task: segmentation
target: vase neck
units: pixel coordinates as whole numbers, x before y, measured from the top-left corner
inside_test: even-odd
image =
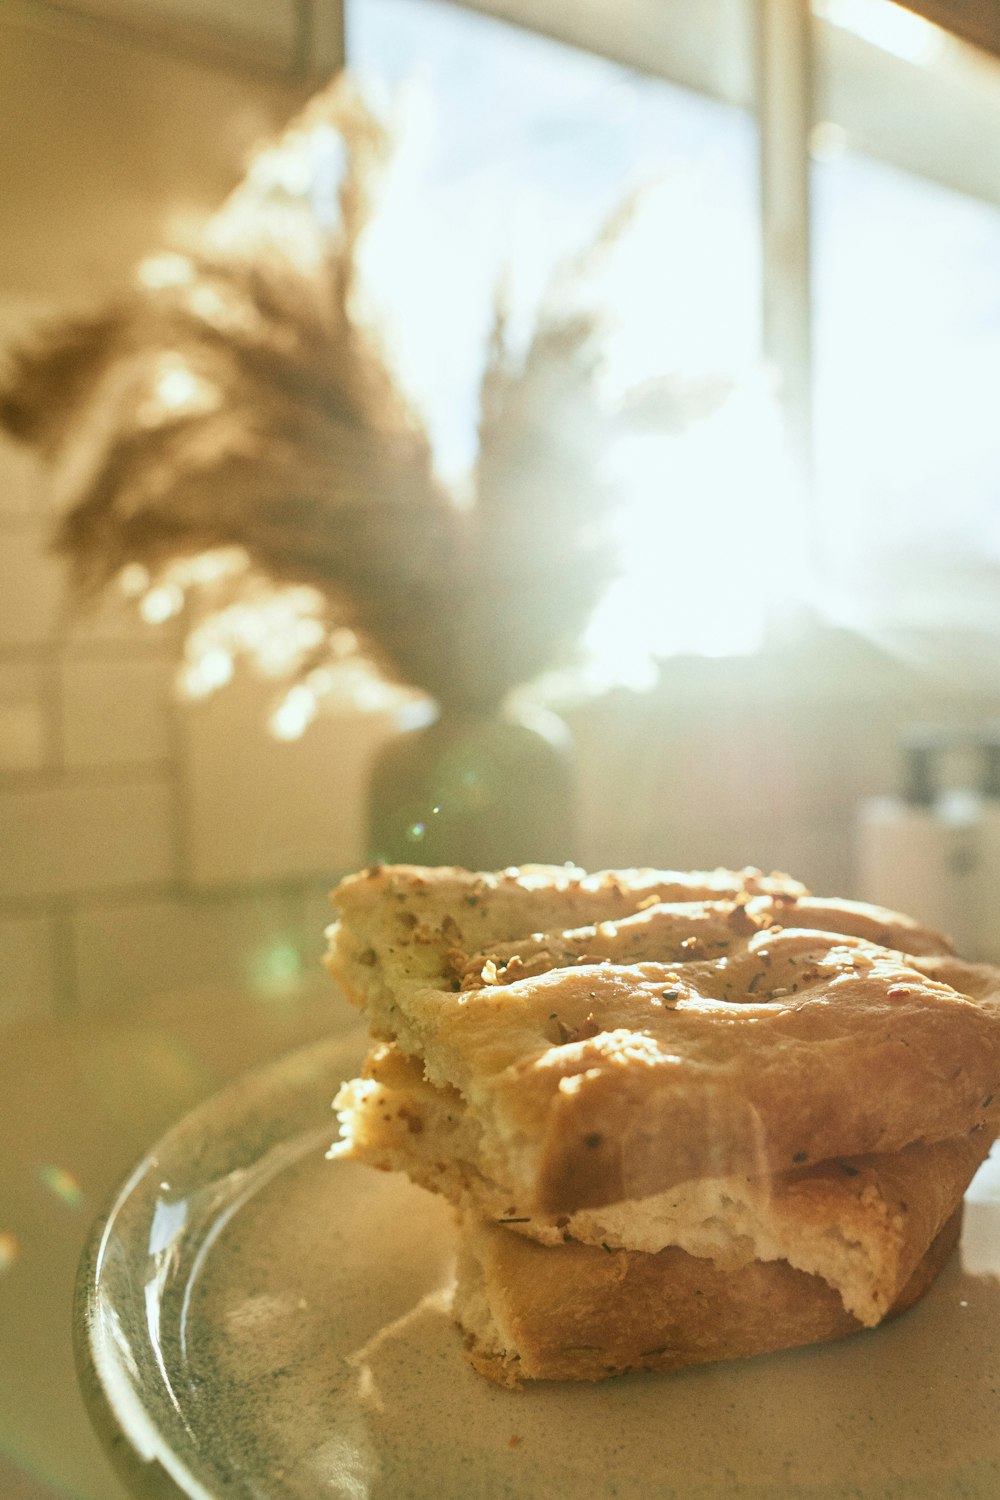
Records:
[[[478,699],[472,698],[438,700],[436,723],[443,720],[454,721],[465,719],[496,719],[504,716],[508,710],[505,699],[485,698]]]

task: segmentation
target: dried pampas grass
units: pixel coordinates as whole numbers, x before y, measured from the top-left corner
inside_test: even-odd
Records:
[[[336,190],[321,201],[316,180],[284,216],[275,220],[254,168],[199,248],[149,264],[134,289],[106,308],[44,328],[9,357],[0,384],[0,424],[44,453],[55,467],[64,501],[54,545],[68,560],[79,593],[93,595],[130,567],[155,580],[176,561],[217,549],[241,548],[251,574],[274,588],[309,584],[322,639],[343,641],[345,626],[385,676],[446,701],[494,700],[555,665],[573,647],[610,574],[601,521],[611,500],[598,475],[609,422],[598,395],[599,321],[572,296],[587,260],[562,269],[524,353],[515,356],[502,306],[498,307],[481,390],[481,418],[473,503],[460,506],[438,477],[426,427],[396,378],[376,330],[358,314],[358,248],[379,202],[380,175],[390,157],[391,135],[343,78],[312,102],[274,149],[306,166],[337,147],[341,168]],[[307,665],[323,662],[317,647]]]

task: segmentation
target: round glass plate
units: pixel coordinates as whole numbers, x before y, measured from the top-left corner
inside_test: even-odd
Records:
[[[311,1047],[234,1084],[179,1123],[132,1174],[95,1230],[81,1267],[76,1314],[76,1343],[81,1382],[96,1425],[136,1495],[204,1500],[453,1500],[605,1500],[834,1500],[939,1500],[1000,1495],[1000,1219],[992,1185],[971,1193],[962,1248],[923,1303],[893,1325],[835,1344],[665,1376],[634,1376],[596,1385],[544,1384],[515,1393],[496,1389],[469,1368],[446,1308],[452,1246],[447,1207],[401,1178],[325,1159],[335,1129],[330,1104],[340,1080],[354,1073],[366,1043],[354,1037]]]

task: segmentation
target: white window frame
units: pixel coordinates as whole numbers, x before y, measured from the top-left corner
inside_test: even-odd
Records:
[[[811,147],[816,123],[833,120],[856,151],[988,202],[1000,204],[1000,152],[969,152],[968,141],[1000,135],[1000,61],[949,37],[934,70],[921,69],[835,21],[838,0],[700,0],[695,13],[688,0],[449,0],[456,4],[753,111],[758,127],[761,268],[762,356],[776,376],[789,454],[799,481],[807,543],[818,558],[819,528],[812,481],[814,447],[811,252]],[[1000,52],[1000,7],[994,27],[963,0],[899,0],[908,10]],[[733,32],[743,33],[744,46],[732,47]]]

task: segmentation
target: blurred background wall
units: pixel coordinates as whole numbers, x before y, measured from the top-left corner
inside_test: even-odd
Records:
[[[1000,449],[994,412],[1000,361],[1000,159],[983,144],[1000,126],[1000,65],[884,0],[816,4],[816,117],[810,123],[813,180],[811,321],[816,481],[811,507],[790,547],[754,443],[735,425],[645,478],[645,506],[629,522],[638,560],[626,590],[643,608],[615,639],[613,614],[604,624],[602,687],[559,700],[578,746],[579,860],[586,865],[778,865],[824,892],[858,891],[857,816],[863,798],[898,784],[901,731],[918,719],[976,729],[1000,716]],[[246,675],[199,703],[178,701],[179,622],[146,620],[123,598],[79,615],[69,609],[61,565],[46,550],[57,503],[38,463],[6,441],[0,448],[0,1020],[128,1006],[175,993],[247,988],[273,993],[316,976],[330,883],[363,860],[363,797],[371,754],[398,727],[391,712],[344,702],[329,708],[294,742],[268,734],[275,687]],[[500,222],[512,211],[541,226],[547,255],[630,178],[662,178],[667,202],[632,275],[632,313],[679,380],[719,373],[740,382],[759,360],[762,334],[757,134],[753,109],[755,7],[671,5],[498,6],[505,23],[433,0],[353,0],[347,10],[348,59],[393,83],[417,73],[434,105],[431,183],[401,285],[437,308],[435,323],[411,331],[410,367],[421,366],[445,443],[457,411],[486,270],[502,260]],[[7,2],[0,16],[0,341],[16,338],[41,313],[64,312],[114,290],[140,256],[204,221],[238,180],[250,150],[278,128],[335,66],[340,33],[336,6]],[[822,596],[785,589],[810,547],[822,553]],[[946,782],[973,775],[961,753],[942,768]],[[524,31],[529,20],[564,40]]]
[[[292,977],[310,932],[309,957],[318,953],[324,865],[312,844],[301,860],[269,845],[253,856],[239,838],[244,819],[230,810],[231,837],[215,846],[220,865],[199,872],[196,852],[217,837],[212,813],[224,799],[234,759],[264,725],[233,696],[224,721],[178,712],[171,691],[177,660],[176,631],[145,624],[133,608],[105,606],[79,618],[67,606],[62,567],[47,551],[54,509],[46,475],[33,457],[5,442],[0,452],[0,1014],[9,1019],[80,1007],[141,1005],[144,996],[214,983],[283,982]],[[309,57],[299,57],[293,5],[218,8],[10,5],[0,14],[0,135],[4,141],[0,211],[0,324],[5,342],[43,316],[82,307],[124,283],[138,257],[203,222],[239,179],[251,148],[281,126],[336,61],[337,34],[314,36]],[[253,770],[250,798],[273,809],[281,838],[296,839],[279,807],[290,786],[321,785],[335,807],[331,865],[344,859],[358,814],[350,797],[339,805],[327,773],[330,746],[313,743],[307,780],[294,762],[307,747],[294,747],[275,763],[266,743]],[[317,803],[307,794],[291,817],[317,821]],[[208,803],[193,827],[192,807]]]

